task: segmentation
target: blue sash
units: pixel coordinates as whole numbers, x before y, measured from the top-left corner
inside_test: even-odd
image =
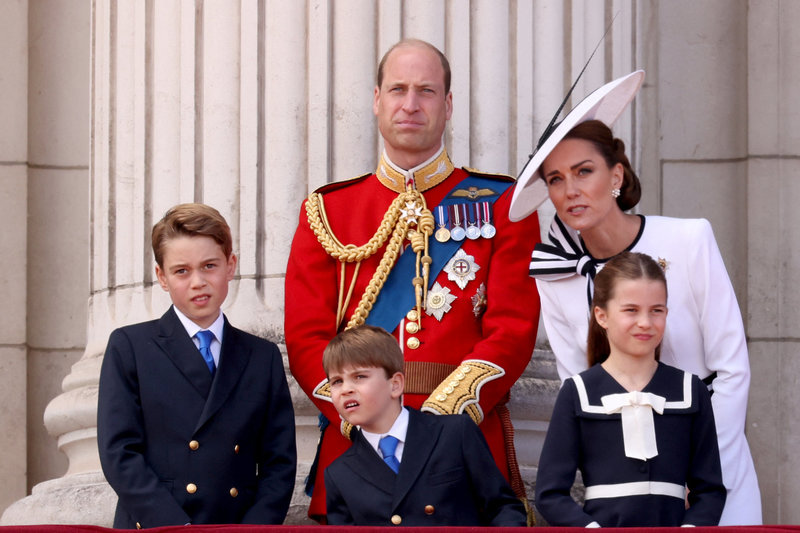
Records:
[[[399,257],[387,278],[365,323],[381,327],[391,333],[409,311],[417,305],[412,280],[416,275],[416,253],[410,250]],[[469,202],[464,196],[454,196],[454,192],[461,189],[466,190],[473,186],[479,189],[489,188],[496,193],[492,195],[482,196],[473,201],[489,202],[493,204],[513,183],[469,175],[452,189],[438,205],[445,206]],[[429,238],[429,251],[432,261],[430,268],[429,282],[431,287],[442,269],[461,246],[462,241],[449,240],[443,243]]]

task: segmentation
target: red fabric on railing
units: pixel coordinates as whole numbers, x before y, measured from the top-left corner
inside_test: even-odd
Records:
[[[333,533],[357,530],[360,533],[386,533],[390,532],[421,533],[519,533],[531,530],[527,528],[440,527],[433,528],[417,527],[380,527],[362,526],[357,528],[346,526],[295,525],[275,526],[250,525],[194,525],[190,526],[173,526],[154,528],[147,530],[154,533],[188,532],[195,533],[313,533],[329,532]],[[125,531],[89,525],[29,525],[25,526],[0,526],[0,533],[108,533]],[[689,530],[693,533],[776,533],[783,532],[800,533],[800,526],[780,525],[765,525],[767,526],[699,527]],[[650,533],[687,533],[686,528],[602,528],[603,533],[630,533],[634,531],[646,531]],[[547,527],[536,527],[544,533],[575,533],[579,528]]]

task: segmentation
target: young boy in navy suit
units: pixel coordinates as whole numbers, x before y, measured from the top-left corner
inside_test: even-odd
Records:
[[[281,524],[286,515],[294,487],[296,464],[294,413],[279,350],[275,344],[232,327],[220,310],[237,267],[229,226],[217,210],[203,204],[183,204],[171,208],[153,228],[152,239],[158,281],[174,303],[160,319],[120,328],[111,334],[101,368],[97,422],[99,453],[104,474],[119,498],[113,525],[117,528],[137,528],[184,524],[235,523]]]
[[[403,355],[396,340],[383,329],[371,326],[361,326],[340,332],[324,349],[323,366],[329,381],[331,398],[338,412],[346,423],[356,427],[349,430],[353,445],[324,471],[328,525],[412,526],[526,526],[526,510],[497,468],[480,430],[467,415],[431,415],[403,407],[401,402],[404,386]]]

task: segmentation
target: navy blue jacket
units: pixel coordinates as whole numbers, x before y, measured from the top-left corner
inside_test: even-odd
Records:
[[[626,393],[625,389],[599,364],[565,381],[558,395],[540,458],[536,482],[536,506],[550,526],[584,527],[594,521],[603,527],[675,527],[683,525],[713,526],[718,524],[726,498],[726,490],[723,484],[714,418],[708,390],[700,378],[660,362],[655,374],[642,391],[666,398],[663,414],[652,413],[658,454],[645,461],[625,456],[621,414],[605,414],[601,401],[604,395]],[[572,499],[570,491],[578,469],[588,492],[583,507]],[[684,486],[689,489],[688,500],[690,507],[686,510]]]
[[[120,328],[111,334],[102,365],[98,407],[98,447],[104,474],[119,497],[114,523],[115,528],[151,527],[190,523],[283,523],[294,487],[296,464],[294,415],[281,355],[275,344],[232,327],[225,318],[219,366],[213,380],[205,362],[171,307],[160,319]]]
[[[433,415],[409,409],[408,429],[399,471],[396,475],[384,462],[359,431],[354,430],[354,441],[351,447],[325,470],[325,480],[328,523],[332,525],[417,526],[526,526],[526,516],[523,504],[515,495],[496,465],[480,429],[467,415]]]

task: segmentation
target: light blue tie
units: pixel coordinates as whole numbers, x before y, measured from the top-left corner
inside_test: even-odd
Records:
[[[395,454],[395,451],[399,441],[395,436],[387,435],[380,439],[378,446],[382,454],[384,462],[396,473],[398,472],[400,464]]]
[[[211,343],[215,336],[211,331],[205,330],[201,330],[196,333],[196,336],[199,341],[199,350],[209,369],[213,377],[216,366],[210,348]]]

